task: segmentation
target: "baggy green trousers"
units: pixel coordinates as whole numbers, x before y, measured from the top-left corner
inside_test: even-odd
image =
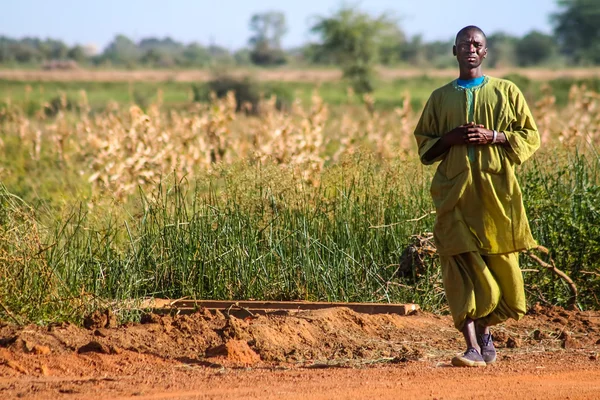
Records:
[[[501,323],[510,318],[517,320],[521,319],[526,313],[526,305],[523,276],[519,267],[518,252],[499,255],[482,255],[477,252],[469,252],[451,256],[440,256],[442,269],[443,281],[446,296],[455,326],[459,330],[463,329],[466,319],[478,320],[479,324],[489,326]]]

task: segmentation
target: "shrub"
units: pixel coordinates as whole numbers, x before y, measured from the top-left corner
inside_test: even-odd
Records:
[[[259,105],[261,98],[267,98],[273,96],[277,96],[277,109],[281,110],[290,106],[293,100],[293,94],[287,89],[282,86],[263,86],[253,79],[249,77],[237,77],[229,75],[221,75],[201,86],[193,85],[193,100],[197,102],[210,102],[210,93],[214,93],[217,98],[224,98],[228,92],[234,92],[237,105],[235,110],[239,112],[243,110],[254,114],[260,112]]]

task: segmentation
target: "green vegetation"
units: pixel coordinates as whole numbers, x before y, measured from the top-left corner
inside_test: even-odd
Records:
[[[238,95],[243,91],[247,92],[245,99],[253,103],[262,96],[276,95],[284,104],[289,104],[293,98],[297,98],[307,105],[315,88],[315,83],[303,82],[257,82],[250,73],[247,77],[235,78],[225,75],[218,75],[211,81],[193,84],[186,82],[40,82],[33,81],[27,82],[0,80],[0,111],[9,98],[12,104],[23,109],[30,116],[41,110],[47,109],[51,114],[55,104],[63,95],[74,108],[80,100],[83,92],[85,92],[86,101],[93,111],[102,111],[110,104],[115,102],[120,105],[136,104],[144,108],[160,99],[162,106],[166,108],[180,109],[188,107],[191,101],[208,101],[210,92],[214,91],[221,97],[228,90],[235,90]],[[406,94],[410,94],[411,104],[414,110],[420,110],[433,90],[448,82],[450,78],[422,76],[418,77],[397,79],[391,81],[375,80],[373,94],[378,109],[391,109],[402,105]],[[548,81],[532,80],[517,74],[511,74],[502,77],[516,82],[532,105],[543,95],[545,86],[550,88],[559,106],[564,107],[568,102],[570,89],[573,85],[582,86],[596,92],[600,92],[600,78],[559,78]],[[317,90],[326,103],[337,106],[348,103],[348,83],[343,81],[333,81],[319,84]],[[360,96],[356,96],[356,104],[361,103]],[[240,84],[247,88],[240,91]]]
[[[434,218],[428,186],[434,169],[421,166],[415,156],[412,130],[421,109],[409,107],[410,103],[426,96],[440,81],[425,77],[414,80],[401,80],[375,91],[376,100],[349,97],[338,82],[321,86],[322,98],[310,94],[306,84],[281,85],[286,91],[306,97],[299,104],[281,110],[275,102],[262,98],[257,114],[236,113],[235,95],[213,100],[206,104],[185,100],[169,102],[150,96],[142,108],[135,106],[136,97],[127,97],[128,84],[42,84],[50,102],[61,89],[71,101],[59,99],[51,113],[32,112],[26,98],[9,98],[0,111],[0,291],[0,319],[23,323],[81,319],[90,309],[103,305],[115,309],[127,318],[121,302],[150,297],[233,299],[288,299],[395,302],[415,301],[428,310],[443,311],[445,306],[437,257],[426,249]],[[512,77],[539,100],[531,103],[543,136],[543,149],[518,172],[535,238],[547,248],[557,267],[571,276],[579,290],[578,306],[598,310],[600,286],[600,158],[594,146],[600,124],[597,93],[574,87],[568,102],[558,107],[548,91],[538,83]],[[523,255],[529,302],[567,305],[570,294],[567,284]],[[190,87],[173,81],[164,85],[144,84],[149,93],[161,90],[165,99]],[[2,82],[13,94],[25,92],[23,84]],[[82,87],[89,89],[90,104],[75,96]],[[123,95],[120,105],[107,106],[103,99]],[[399,93],[408,93],[400,102]]]
[[[539,243],[551,250],[551,255],[559,268],[574,278],[580,291],[580,305],[584,308],[597,309],[600,305],[598,297],[600,290],[600,207],[600,156],[596,153],[585,156],[576,152],[563,155],[564,159],[558,160],[547,155],[535,158],[532,164],[522,174],[524,198],[534,236]],[[554,303],[567,304],[570,293],[565,282],[553,274],[526,274],[530,295]],[[539,267],[528,260],[531,268]],[[554,162],[554,167],[548,167]]]
[[[342,68],[358,89],[369,89],[369,73],[374,62],[389,66],[435,67],[440,68],[454,66],[451,50],[454,38],[442,41],[424,42],[419,34],[408,38],[397,19],[390,18],[391,12],[386,12],[376,18],[358,8],[344,5],[328,15],[317,16],[311,26],[306,27],[307,31],[319,35],[316,40],[293,49],[282,49],[281,42],[287,31],[286,15],[277,11],[258,13],[250,18],[249,25],[252,35],[248,40],[248,46],[234,51],[215,44],[205,45],[195,42],[186,44],[169,37],[162,38],[148,37],[135,42],[124,35],[118,35],[103,49],[93,49],[79,44],[69,47],[60,40],[32,38],[18,39],[0,36],[0,66],[54,69],[75,69],[80,66],[106,68],[207,68],[213,66],[275,66],[286,64],[301,66],[316,65],[334,65]],[[552,17],[554,31],[551,35],[536,31],[527,32],[522,38],[499,32],[487,32],[489,52],[488,65],[492,67],[535,66],[551,67],[596,65],[600,64],[599,47],[600,5],[594,0],[558,0],[559,12]]]
[[[342,68],[344,77],[348,79],[355,91],[359,93],[373,92],[373,69],[380,53],[386,50],[388,53],[398,49],[403,36],[398,27],[397,23],[383,14],[375,19],[368,14],[344,6],[335,14],[328,18],[320,18],[312,28],[312,32],[320,35],[322,43],[317,47],[320,57],[327,57]]]
[[[9,256],[2,261],[1,302],[21,321],[46,321],[81,318],[89,309],[115,301],[152,297],[214,299],[312,300],[333,301],[417,302],[427,310],[439,311],[445,306],[438,261],[424,253],[423,264],[404,265],[403,252],[413,241],[410,236],[431,231],[434,218],[428,190],[429,173],[407,167],[406,162],[383,165],[367,157],[359,156],[324,171],[319,187],[299,186],[295,174],[275,166],[236,165],[191,183],[171,175],[151,193],[140,193],[135,214],[126,213],[126,207],[96,210],[81,204],[58,218],[41,209],[35,212],[3,188],[2,193],[2,251]],[[599,222],[600,187],[598,163],[579,156],[560,165],[536,163],[523,174],[525,199],[536,238],[549,249],[558,266],[574,279],[580,291],[579,305],[586,309],[598,309],[600,238]],[[564,282],[523,257],[529,302],[540,301],[565,306],[570,294]],[[3,319],[10,317],[0,310]]]
[[[308,103],[315,88],[315,83],[291,82],[287,83],[273,82],[260,83],[250,78],[235,79],[217,76],[214,80],[206,83],[191,84],[186,82],[163,82],[159,83],[145,82],[128,83],[124,82],[23,82],[0,80],[0,104],[8,99],[15,105],[24,108],[31,116],[45,105],[64,95],[71,103],[76,104],[81,96],[81,92],[85,91],[87,101],[93,110],[103,110],[110,102],[116,102],[121,105],[136,104],[144,107],[156,101],[159,95],[164,106],[168,108],[180,108],[188,106],[191,100],[207,101],[211,90],[224,95],[220,88],[224,87],[230,90],[238,89],[239,83],[246,80],[248,85],[252,86],[253,98],[274,94],[289,101],[291,97],[301,99],[304,104]],[[431,78],[424,76],[419,78],[409,79],[398,79],[390,83],[375,82],[376,89],[373,94],[379,106],[390,108],[401,105],[404,93],[409,91],[415,109],[421,109],[433,89],[446,82],[447,78]],[[347,86],[345,82],[335,81],[319,84],[318,91],[327,103],[334,105],[347,104]]]

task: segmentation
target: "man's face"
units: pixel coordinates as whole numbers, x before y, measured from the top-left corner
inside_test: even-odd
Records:
[[[471,30],[465,32],[459,36],[453,50],[455,56],[456,56],[460,66],[472,69],[479,67],[487,54],[486,40],[482,34],[475,30]]]

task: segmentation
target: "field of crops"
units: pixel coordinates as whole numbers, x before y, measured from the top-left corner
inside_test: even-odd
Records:
[[[445,311],[440,271],[429,237],[435,216],[428,189],[433,169],[419,164],[412,135],[424,96],[440,82],[415,78],[422,86],[385,94],[394,100],[381,106],[377,96],[359,96],[348,90],[336,94],[305,88],[283,108],[275,96],[265,96],[257,105],[237,104],[234,94],[197,103],[183,97],[173,107],[166,105],[161,88],[137,104],[131,92],[128,100],[89,103],[90,93],[72,86],[42,90],[44,85],[2,82],[0,132],[0,319],[22,322],[76,321],[96,306],[109,306],[125,318],[136,318],[123,307],[127,302],[148,297],[223,299],[251,299],[404,302],[416,302],[428,310]],[[518,172],[535,238],[550,251],[542,257],[570,276],[578,289],[577,305],[584,309],[600,309],[600,158],[600,94],[581,85],[572,85],[560,102],[550,85],[526,91],[542,136],[542,149]],[[566,306],[572,294],[567,283],[524,255],[522,259],[529,301]],[[50,100],[38,102],[43,92]]]

